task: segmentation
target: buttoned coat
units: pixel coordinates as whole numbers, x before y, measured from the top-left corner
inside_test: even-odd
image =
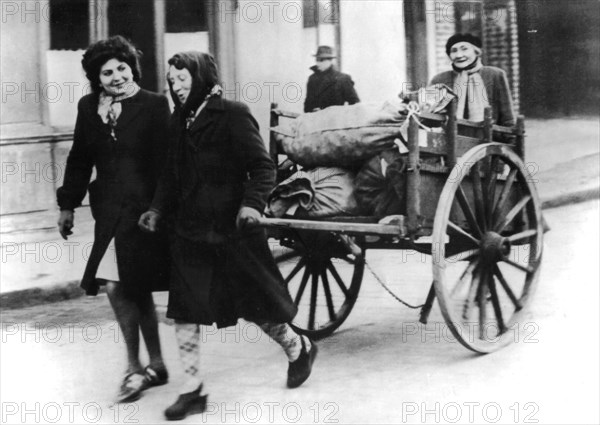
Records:
[[[490,66],[483,66],[479,72],[484,83],[486,94],[486,98],[489,104],[492,108],[494,122],[503,126],[511,126],[515,125],[515,118],[513,105],[507,78],[505,71],[499,68]],[[436,75],[432,79],[431,84],[441,83],[446,85],[459,93],[465,87],[454,87],[459,74],[454,71],[447,71]]]
[[[351,105],[360,102],[359,98],[354,87],[354,83],[349,75],[337,71],[333,66],[326,70],[321,72],[316,66],[311,67],[314,73],[309,77],[307,85],[307,93],[304,105],[304,112],[312,112],[316,109],[324,109],[330,106],[340,105],[344,105],[346,102]]]
[[[96,295],[99,283],[95,278],[98,267],[113,237],[115,241],[117,263],[120,281],[128,291],[166,290],[168,284],[169,262],[168,244],[164,233],[150,234],[142,232],[137,225],[140,215],[148,209],[153,198],[159,176],[166,162],[168,146],[168,127],[170,112],[167,99],[163,96],[141,89],[137,94],[122,101],[122,110],[115,129],[116,141],[111,136],[109,125],[103,123],[97,112],[98,94],[88,94],[79,101],[72,147],[68,156],[63,186],[57,190],[57,199],[60,209],[73,210],[79,206],[88,191],[91,211],[95,222],[94,239],[81,284],[88,294]],[[94,166],[96,170],[96,179],[90,183]]]
[[[172,122],[173,147],[165,174],[161,180],[152,207],[162,213],[169,221],[173,270],[171,277],[167,317],[182,321],[223,327],[236,324],[238,318],[244,318],[258,323],[266,321],[280,323],[290,321],[296,313],[296,308],[283,283],[283,279],[269,249],[264,230],[257,228],[240,231],[236,230],[236,216],[241,206],[253,208],[262,213],[268,196],[275,183],[275,166],[267,152],[256,122],[245,105],[213,96],[188,129],[180,116],[175,112]]]

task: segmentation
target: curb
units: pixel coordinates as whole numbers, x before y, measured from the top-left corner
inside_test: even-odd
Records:
[[[37,287],[20,290],[7,292],[0,295],[0,309],[18,309],[42,304],[63,301],[78,298],[84,295],[85,291],[79,287],[80,281],[70,281],[66,283],[42,288]]]
[[[70,281],[64,284],[41,288],[30,288],[22,290],[8,292],[0,294],[0,309],[19,309],[49,303],[64,301],[79,298],[85,296],[85,291],[79,287],[80,281]],[[580,203],[600,198],[600,187],[586,189],[579,191],[558,195],[554,197],[546,199],[542,199],[542,209],[550,209],[568,205]],[[170,324],[169,320],[163,318],[162,322]],[[100,286],[100,292],[105,292],[104,287]]]
[[[576,192],[567,193],[556,196],[542,201],[542,209],[548,209],[555,208],[567,205],[580,203],[585,202],[591,200],[600,198],[600,187],[586,189]]]

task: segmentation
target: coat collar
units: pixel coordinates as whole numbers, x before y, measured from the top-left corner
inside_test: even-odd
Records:
[[[218,114],[213,113],[216,112],[221,112],[225,110],[225,106],[222,97],[211,97],[208,101],[205,107],[196,118],[192,124],[189,129],[189,134],[194,134],[207,127],[214,121],[217,119]]]
[[[123,106],[122,111],[117,121],[116,129],[123,129],[137,116],[144,107],[143,103],[141,99],[143,90],[140,90],[136,95],[123,101]],[[82,111],[87,115],[89,120],[97,130],[110,136],[110,127],[106,124],[103,123],[101,118],[98,114],[98,95],[94,94],[91,94]]]

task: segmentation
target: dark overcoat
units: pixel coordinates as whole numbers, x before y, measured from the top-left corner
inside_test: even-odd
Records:
[[[91,211],[95,220],[94,241],[81,283],[88,295],[97,295],[99,283],[95,277],[99,265],[113,236],[115,240],[117,263],[120,281],[128,292],[168,289],[169,262],[168,243],[164,233],[151,234],[141,231],[137,224],[140,215],[150,207],[159,177],[166,162],[168,147],[168,130],[170,111],[167,99],[163,96],[142,89],[134,96],[122,101],[122,110],[115,129],[116,141],[112,139],[109,124],[104,124],[97,112],[98,94],[85,95],[79,102],[73,142],[67,161],[63,186],[57,190],[57,199],[60,209],[73,210],[80,205],[88,190]],[[92,171],[96,167],[96,179],[90,183]]]
[[[316,109],[324,109],[330,106],[340,105],[344,105],[346,102],[351,105],[359,102],[359,98],[354,87],[354,83],[349,75],[337,71],[333,66],[325,71],[320,71],[314,66],[310,68],[315,72],[308,78],[307,89],[307,93],[304,105],[304,112],[312,112]]]
[[[241,231],[236,230],[235,220],[241,206],[253,208],[262,213],[268,196],[275,183],[275,166],[265,148],[257,123],[246,106],[240,103],[212,97],[188,130],[179,114],[175,113],[172,120],[173,139],[167,170],[160,183],[152,206],[169,219],[173,271],[171,277],[167,316],[180,321],[210,325],[215,323],[220,327],[234,325],[240,317],[259,323],[266,321],[281,323],[291,321],[297,310],[283,283],[283,279],[269,249],[264,230],[257,228]]]
[[[492,107],[494,122],[503,126],[511,126],[515,125],[515,118],[513,105],[508,82],[505,71],[499,68],[490,66],[483,66],[479,72],[483,80],[486,92],[486,98],[490,106]],[[454,71],[447,71],[436,75],[432,79],[431,84],[441,83],[458,92],[465,89],[454,86],[459,74]]]

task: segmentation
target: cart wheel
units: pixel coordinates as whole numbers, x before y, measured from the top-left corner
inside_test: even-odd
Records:
[[[334,235],[315,232],[299,231],[280,239],[275,258],[293,300],[298,307],[298,312],[291,326],[299,333],[306,335],[313,339],[318,339],[328,336],[344,322],[355,304],[361,284],[364,268],[364,255],[353,255],[342,241]],[[353,239],[353,243],[361,243],[360,239]]]
[[[435,290],[442,313],[454,337],[467,348],[480,353],[492,352],[517,339],[519,327],[536,288],[542,259],[543,233],[541,206],[536,190],[522,160],[506,145],[491,143],[472,148],[458,161],[443,189],[437,206],[433,234],[433,270]]]

